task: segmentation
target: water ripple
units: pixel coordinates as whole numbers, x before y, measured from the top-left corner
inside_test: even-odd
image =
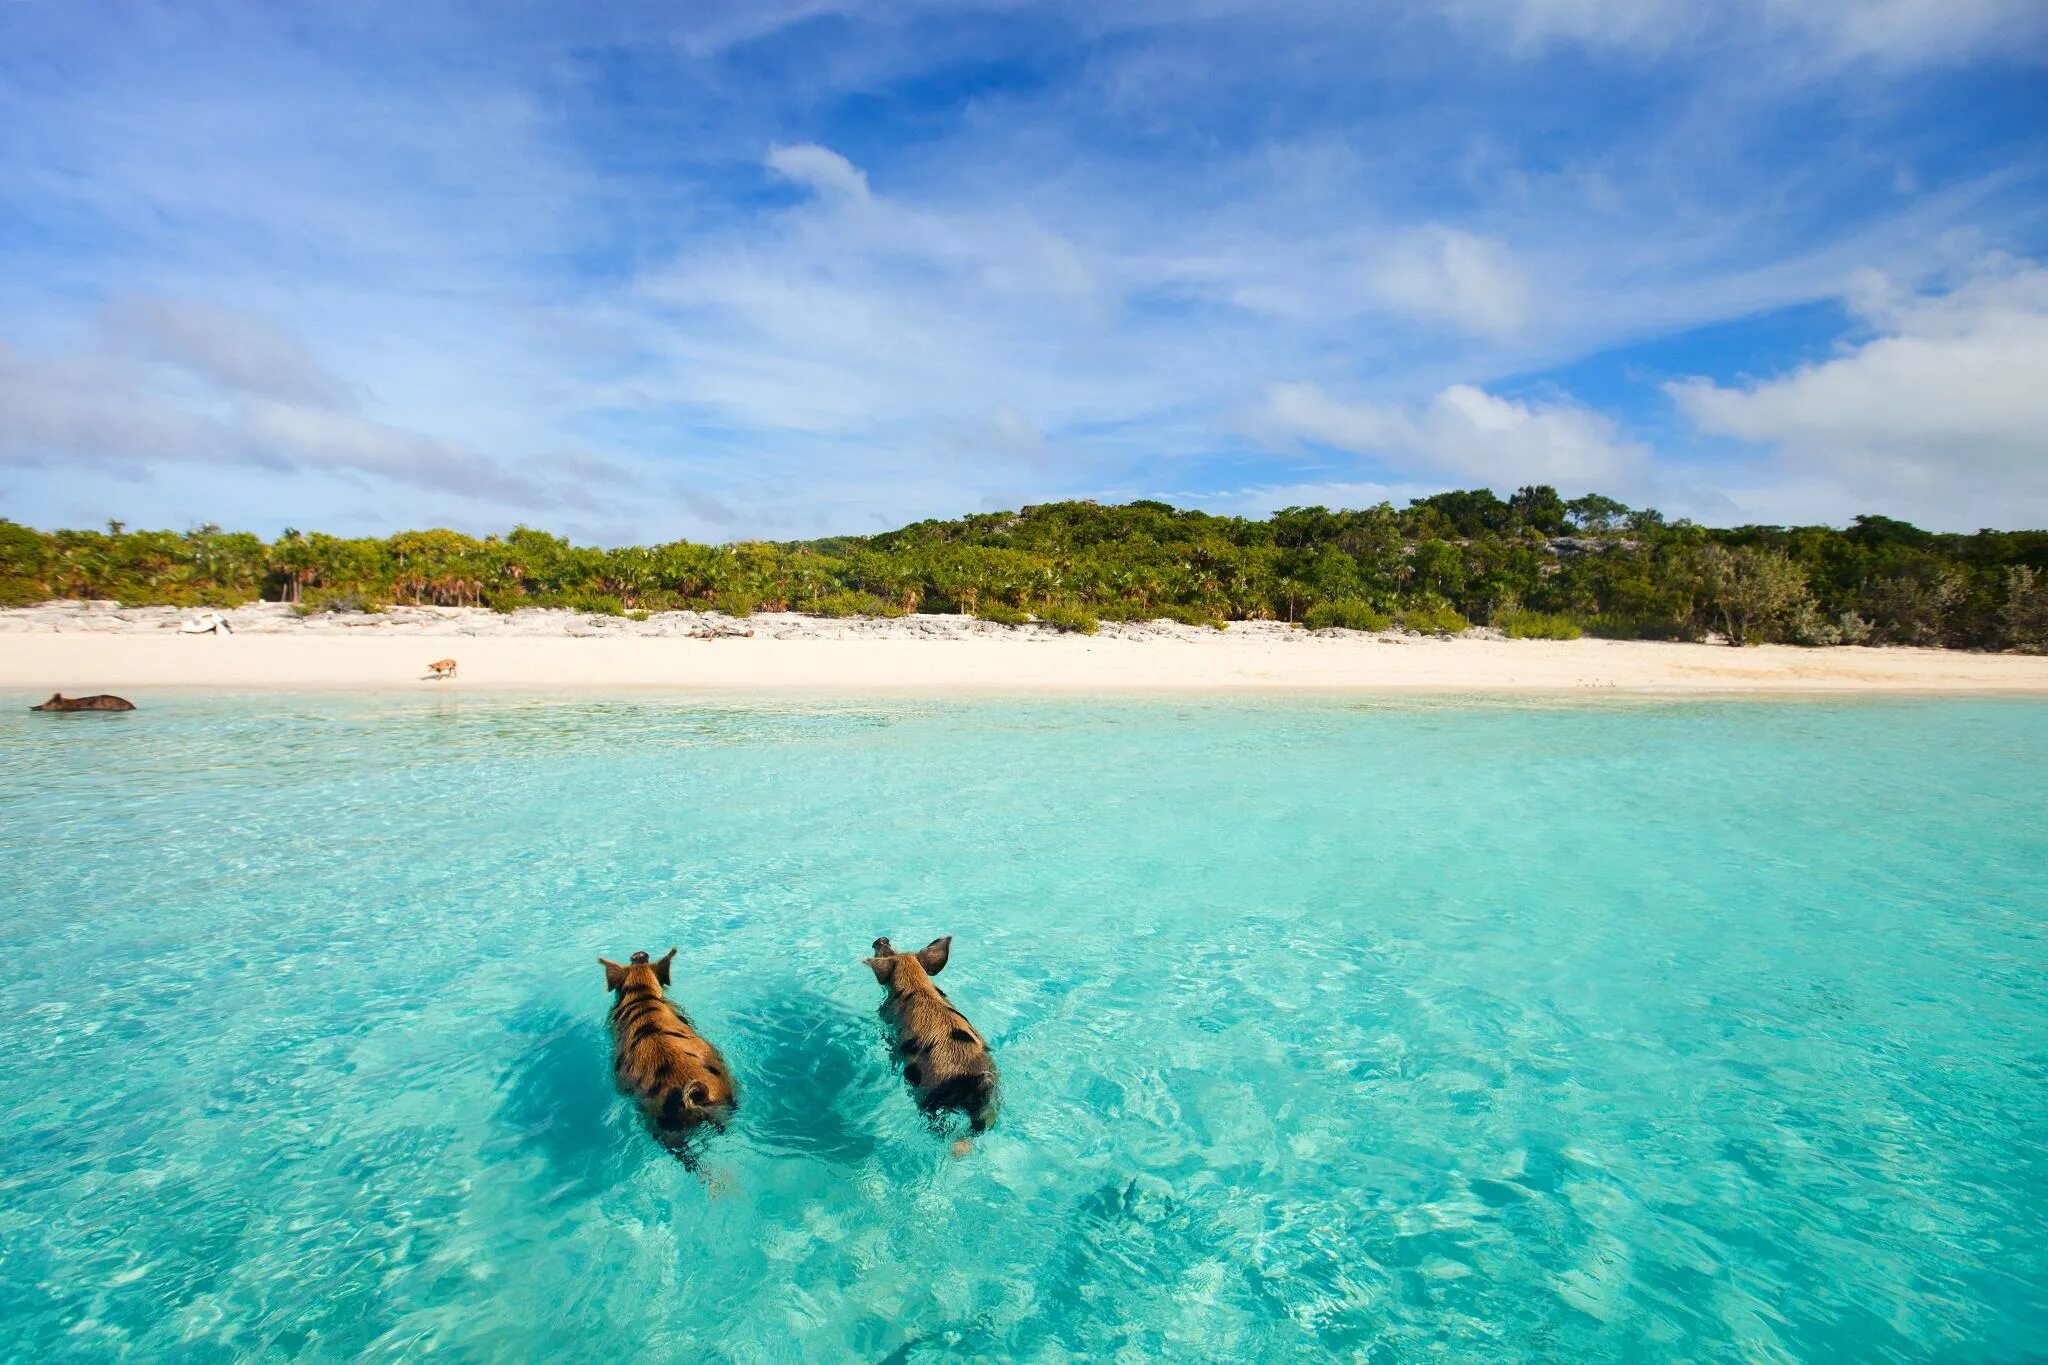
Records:
[[[171,698],[100,725],[0,714],[0,1105],[0,1322],[10,1359],[608,1358],[624,1341],[657,1358],[768,1359],[2021,1359],[2048,1340],[2048,1245],[2036,1209],[2048,1181],[2048,775],[2048,707],[2035,703],[1563,704],[1514,700],[743,703],[649,698]],[[652,1142],[610,1084],[599,956],[677,945],[675,995],[726,1053],[743,1091],[738,1119],[691,1171]],[[957,937],[944,984],[992,1043],[1005,1077],[1002,1121],[956,1162],[894,1073],[861,957],[875,935]]]

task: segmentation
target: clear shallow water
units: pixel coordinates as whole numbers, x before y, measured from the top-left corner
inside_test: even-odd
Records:
[[[6,1358],[509,1357],[777,1360],[990,1358],[2015,1359],[2048,1343],[2048,704],[2012,702],[1482,704],[1385,700],[711,704],[678,700],[148,699],[135,715],[0,717],[0,1350]],[[743,1107],[710,1156],[718,1197],[651,1142],[610,1090],[599,955],[679,945],[675,994],[733,1063]],[[963,1162],[925,1128],[888,1066],[863,952],[883,932],[905,945],[956,935],[944,985],[993,1043],[1006,1082],[1003,1120]]]

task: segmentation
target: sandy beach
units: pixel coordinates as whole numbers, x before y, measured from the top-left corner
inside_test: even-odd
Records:
[[[191,611],[61,602],[0,613],[0,686],[25,693],[185,688],[505,690],[583,688],[890,690],[1170,691],[1187,689],[1406,690],[1465,692],[1613,690],[1642,693],[1817,692],[2048,692],[2048,658],[1916,649],[1754,647],[1609,641],[1520,641],[1477,632],[1454,638],[1303,630],[1272,622],[1238,623],[1224,631],[1166,623],[1106,623],[1093,638],[945,616],[831,620],[770,613],[737,620],[712,614],[665,613],[641,621],[568,612],[398,607],[384,613],[299,616],[280,604],[259,604],[229,612],[233,635],[185,635],[178,628]],[[448,656],[460,664],[454,680],[428,681],[427,664]]]

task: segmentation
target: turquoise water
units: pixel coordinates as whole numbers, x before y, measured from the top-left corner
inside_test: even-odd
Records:
[[[2048,705],[2027,702],[1563,703],[1256,701],[745,703],[145,696],[132,716],[0,714],[0,1350],[7,1359],[504,1358],[794,1359],[2018,1359],[2048,1344]],[[699,1178],[655,1146],[610,1089],[599,956],[675,945],[677,997],[733,1064],[742,1107]],[[888,1066],[863,953],[878,933],[906,946],[956,936],[943,984],[990,1040],[1004,1073],[1004,1115],[966,1160],[951,1160]]]

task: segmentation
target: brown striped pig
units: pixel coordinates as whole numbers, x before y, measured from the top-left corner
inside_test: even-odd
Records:
[[[635,952],[626,966],[601,958],[608,988],[616,996],[609,1017],[613,1039],[614,1080],[622,1092],[631,1094],[658,1139],[688,1160],[685,1143],[705,1125],[721,1129],[737,1107],[737,1091],[720,1052],[696,1031],[684,1013],[664,995],[676,949],[672,948],[660,960],[650,961],[647,952]]]
[[[935,1116],[951,1109],[966,1114],[972,1133],[982,1133],[995,1119],[997,1104],[997,1071],[986,1042],[932,979],[948,964],[951,936],[938,939],[915,953],[898,953],[886,937],[874,940],[873,956],[864,960],[887,993],[879,1012],[894,1031],[894,1054],[922,1109]],[[953,1147],[956,1155],[964,1154],[968,1146],[964,1139]]]

